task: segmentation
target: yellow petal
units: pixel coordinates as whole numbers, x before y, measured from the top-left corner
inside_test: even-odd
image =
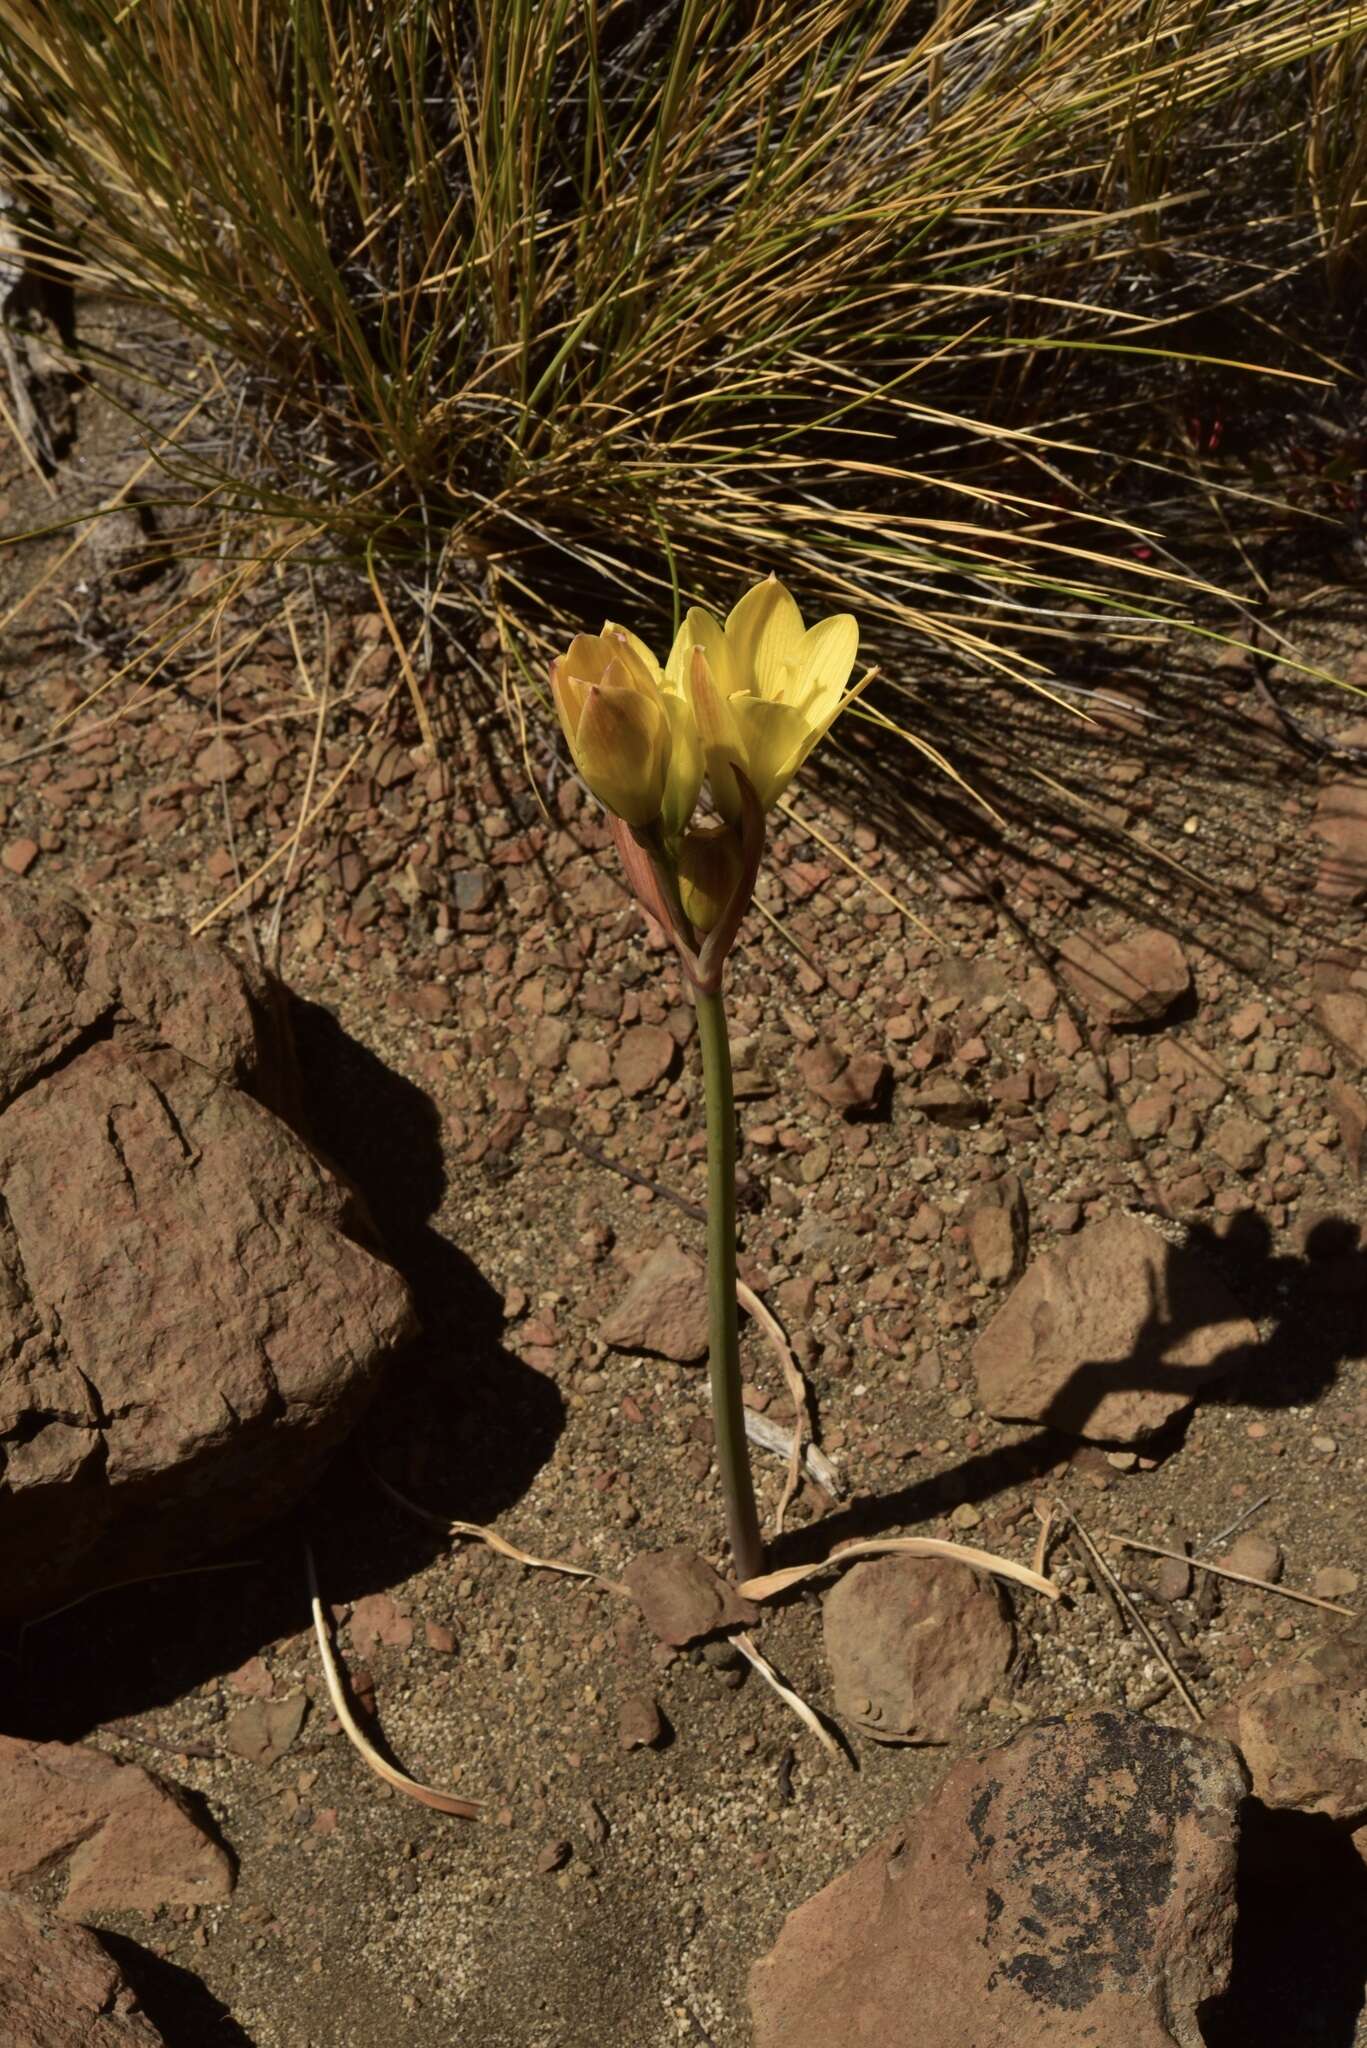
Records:
[[[597,685],[589,690],[571,748],[583,778],[601,803],[631,826],[646,827],[659,818],[667,773],[670,742],[669,726],[660,700],[634,688],[605,688]]]
[[[665,834],[673,840],[685,830],[696,806],[704,774],[703,748],[692,709],[687,699],[671,690],[664,690],[662,700],[671,735],[669,766],[662,806],[661,821]]]
[[[603,641],[601,636],[581,633],[574,637],[565,656],[561,658],[568,673],[586,684],[599,683],[615,651]]]
[[[714,685],[723,697],[729,697],[736,688],[743,686],[735,675],[726,636],[718,621],[702,607],[691,607],[685,616],[668,657],[665,673],[667,685],[685,694],[694,650],[703,649]]]
[[[858,653],[858,626],[852,614],[837,614],[823,619],[805,634],[799,651],[790,701],[806,714],[811,722],[820,722],[837,709]]]
[[[718,691],[703,648],[694,646],[687,674],[687,696],[701,745],[709,785],[720,812],[732,823],[739,822],[742,807],[739,791],[733,769],[747,767],[729,700]]]
[[[557,658],[551,663],[550,674],[553,698],[562,728],[573,752],[577,742],[577,734],[588,686],[569,673],[565,658]]]
[[[765,698],[784,699],[790,694],[793,670],[803,644],[803,624],[798,607],[784,585],[772,576],[751,588],[729,614],[726,624],[726,638],[735,668],[737,688]]]
[[[807,720],[790,705],[746,694],[732,698],[730,707],[744,754],[742,763],[762,808],[767,811],[777,801],[814,740]]]
[[[663,683],[662,671],[654,654],[640,638],[615,622],[609,621],[604,624],[602,639],[610,643],[625,642],[632,658],[623,655],[620,644],[617,648],[618,655],[632,672],[634,680],[649,679],[658,689]]]

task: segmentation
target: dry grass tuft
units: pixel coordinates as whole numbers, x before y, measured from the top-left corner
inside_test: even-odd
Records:
[[[19,197],[31,256],[57,277],[131,307],[123,374],[140,365],[139,309],[175,320],[195,347],[146,371],[145,420],[169,493],[197,507],[193,544],[225,565],[191,605],[179,594],[137,655],[148,675],[270,567],[346,559],[363,565],[396,639],[424,739],[434,646],[453,635],[463,677],[520,698],[571,621],[611,608],[665,639],[682,602],[725,599],[746,572],[776,567],[812,606],[853,607],[885,671],[928,647],[957,670],[1044,686],[1080,644],[1199,614],[1227,629],[1220,602],[1264,537],[1297,530],[1341,538],[1362,511],[1339,412],[1345,367],[1327,342],[1335,296],[1351,313],[1363,275],[1367,41],[1359,9],[1322,0],[938,0],[760,0],[742,9],[721,0],[282,0],[0,0],[0,86],[16,113],[0,146],[0,173]],[[1275,449],[1289,418],[1312,457],[1293,499]]]

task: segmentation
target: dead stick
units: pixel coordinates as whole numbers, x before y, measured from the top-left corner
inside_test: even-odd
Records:
[[[1198,1570],[1271,1593],[1351,1619],[1358,1618],[1355,1610],[1299,1590],[1279,1585],[1230,1568],[1122,1535],[1116,1535],[1112,1539],[1129,1549],[1182,1562]]]
[[[1200,1725],[1204,1718],[1200,1706],[1185,1684],[1179,1672],[1141,1615],[1127,1591],[1113,1573],[1091,1538],[1071,1510],[1064,1509],[1070,1515],[1071,1523],[1098,1569],[1109,1583],[1110,1590],[1123,1604],[1135,1625],[1173,1683],[1195,1721]]]

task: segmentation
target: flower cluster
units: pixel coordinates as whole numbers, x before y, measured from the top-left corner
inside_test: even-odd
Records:
[[[674,935],[696,971],[700,956],[692,951],[700,935],[714,964],[728,947],[748,903],[763,842],[763,820],[844,705],[859,643],[855,618],[840,613],[805,629],[798,607],[784,585],[773,576],[751,588],[722,623],[698,606],[688,611],[663,667],[638,636],[609,621],[598,635],[580,634],[550,668],[555,703],[576,766],[589,788],[618,823],[617,839],[634,886]],[[711,824],[694,822],[705,781],[717,816]]]

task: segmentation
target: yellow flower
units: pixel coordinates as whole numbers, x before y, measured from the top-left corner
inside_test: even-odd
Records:
[[[671,838],[682,832],[697,800],[703,773],[702,753],[691,709],[680,691],[668,685],[655,657],[635,635],[608,621],[600,635],[577,634],[566,654],[551,663],[551,683],[557,711],[577,768],[596,797],[610,811],[638,830],[660,823]]]
[[[743,771],[764,810],[770,810],[847,700],[845,688],[858,651],[858,627],[851,614],[832,615],[806,630],[797,605],[783,584],[772,576],[751,588],[732,610],[723,626],[703,608],[690,608],[674,642],[665,670],[665,687],[683,694],[691,706],[713,795],[724,816],[735,823],[741,808],[734,770]]]

